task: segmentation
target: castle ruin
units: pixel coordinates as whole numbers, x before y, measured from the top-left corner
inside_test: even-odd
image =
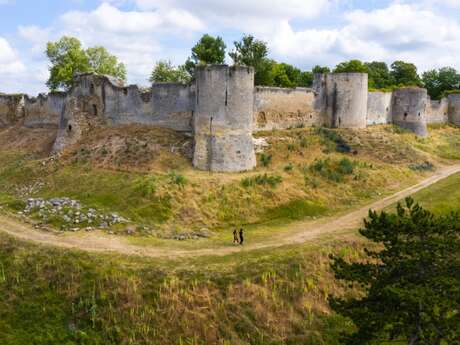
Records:
[[[252,134],[258,131],[296,127],[323,126],[333,128],[365,128],[372,125],[392,123],[414,132],[418,136],[428,136],[427,123],[448,123],[460,125],[460,94],[452,94],[439,101],[431,101],[426,90],[421,88],[403,88],[390,92],[368,92],[368,74],[358,73],[329,73],[316,75],[312,88],[287,89],[270,87],[254,87],[254,69],[243,66],[212,65],[197,68],[195,81],[191,84],[167,83],[153,84],[151,88],[144,90],[134,85],[127,86],[112,77],[92,74],[77,75],[73,88],[68,92],[55,92],[33,98],[26,95],[12,95],[0,94],[0,128],[13,126],[38,127],[48,127],[57,130],[53,151],[58,152],[79,141],[84,133],[94,126],[114,126],[126,124],[140,124],[167,128],[178,131],[192,133],[194,140],[193,164],[197,169],[221,172],[234,172],[251,170],[256,164]]]

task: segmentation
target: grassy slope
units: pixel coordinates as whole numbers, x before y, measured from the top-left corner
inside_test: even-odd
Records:
[[[347,321],[328,312],[326,296],[331,293],[341,295],[348,292],[332,278],[328,268],[328,254],[332,252],[354,259],[361,257],[364,244],[362,240],[350,235],[316,244],[247,253],[225,257],[167,261],[156,261],[64,251],[25,244],[0,234],[0,343],[8,344],[162,344],[337,344],[338,333],[351,327]],[[456,174],[415,195],[416,199],[437,213],[443,213],[460,208],[459,188],[460,174]]]
[[[215,231],[242,224],[267,227],[307,217],[318,217],[339,212],[403,188],[426,176],[430,172],[414,171],[408,167],[428,161],[437,165],[444,163],[449,159],[460,159],[456,151],[460,144],[460,130],[452,127],[433,128],[429,139],[417,139],[411,134],[401,132],[390,127],[378,127],[357,131],[343,130],[337,132],[356,154],[337,153],[334,141],[314,129],[298,129],[260,133],[271,145],[265,150],[265,156],[271,156],[271,163],[265,168],[261,163],[255,171],[239,174],[212,174],[194,170],[190,165],[190,139],[173,132],[132,126],[121,130],[114,129],[96,133],[77,146],[71,149],[58,161],[43,160],[43,154],[31,153],[26,141],[23,151],[13,150],[12,144],[0,153],[0,202],[19,209],[22,201],[29,196],[44,197],[66,196],[78,199],[88,206],[104,209],[109,212],[117,212],[141,225],[147,225],[155,235],[170,237],[173,233],[195,230],[206,227]],[[338,182],[330,179],[336,172],[322,174],[310,168],[316,161],[330,159],[333,171],[344,157],[353,163],[353,173],[341,176]],[[243,181],[254,181],[255,177],[266,175],[270,177],[279,176],[283,180],[274,186],[253,184],[245,187]],[[0,145],[5,136],[0,132]],[[31,188],[41,182],[43,187]]]

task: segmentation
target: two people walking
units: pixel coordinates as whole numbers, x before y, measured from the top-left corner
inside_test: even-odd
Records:
[[[244,229],[240,228],[239,233],[237,229],[234,229],[233,234],[233,239],[234,237],[233,243],[236,244],[243,245],[244,239],[244,235],[243,230]]]

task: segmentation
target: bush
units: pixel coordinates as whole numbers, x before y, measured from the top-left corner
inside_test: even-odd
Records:
[[[136,190],[144,197],[149,197],[155,194],[157,187],[157,180],[155,176],[144,176],[146,177],[139,178],[136,182]]]
[[[294,167],[292,163],[290,163],[284,167],[284,171],[286,172],[290,172],[292,171]]]
[[[433,171],[435,168],[433,164],[427,161],[424,161],[426,162],[416,164],[412,164],[408,167],[412,170],[417,171]]]
[[[354,165],[348,158],[344,158],[339,161],[333,161],[329,159],[321,160],[322,159],[317,160],[310,166],[310,170],[332,181],[337,182],[342,182],[345,175],[351,175],[354,171]]]
[[[269,154],[262,153],[260,157],[260,160],[262,164],[264,167],[268,167],[271,164],[272,160],[272,156],[273,155]]]
[[[346,142],[340,135],[340,134],[335,131],[321,127],[317,129],[317,134],[321,136],[323,145],[329,146],[328,144],[332,143],[336,146],[334,148],[336,152],[343,153],[349,153],[353,150],[351,148]]]
[[[261,175],[258,175],[254,177],[250,178],[249,177],[245,178],[241,181],[241,185],[246,188],[251,187],[257,185],[261,185],[263,186],[268,185],[273,188],[275,187],[282,182],[282,177],[278,175],[272,175],[265,174]]]
[[[187,182],[187,181],[186,177],[173,171],[174,172],[170,172],[168,176],[170,180],[170,183],[175,184],[182,188],[183,187],[184,187]]]

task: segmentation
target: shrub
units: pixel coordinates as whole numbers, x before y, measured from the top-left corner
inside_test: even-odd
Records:
[[[335,131],[321,127],[316,130],[317,134],[321,136],[322,140],[322,144],[328,146],[329,143],[333,143],[335,146],[334,150],[340,153],[349,153],[353,150],[351,148],[346,142],[340,135],[340,134]]]
[[[273,155],[269,154],[262,153],[260,157],[260,160],[262,164],[264,167],[268,167],[271,164],[272,160],[272,156]]]
[[[265,174],[261,175],[258,175],[254,177],[250,178],[249,177],[245,178],[241,181],[241,185],[246,188],[251,187],[257,185],[261,185],[263,186],[268,185],[273,188],[275,187],[282,182],[282,177],[278,175],[272,175]]]
[[[408,167],[412,170],[417,171],[433,171],[435,167],[434,166],[431,162],[425,161],[425,162],[416,164],[412,164]]]
[[[329,159],[321,160],[322,159],[317,160],[310,166],[310,170],[332,181],[337,182],[342,182],[345,175],[349,175],[353,173],[354,169],[354,165],[348,158],[344,158],[339,161],[333,161]]]
[[[292,171],[294,167],[292,163],[290,163],[284,167],[284,171],[286,172],[290,172]]]
[[[341,173],[345,175],[347,175],[352,174],[354,170],[354,166],[352,162],[347,158],[344,158],[339,161],[338,170]]]
[[[186,177],[173,171],[174,172],[170,172],[168,176],[170,180],[170,183],[178,185],[180,187],[184,187],[187,182],[187,181]]]
[[[288,144],[287,147],[288,151],[291,152],[295,151],[296,148],[294,144]]]
[[[157,180],[155,176],[144,176],[146,177],[139,178],[136,182],[136,190],[144,197],[149,197],[155,194],[157,187]]]

